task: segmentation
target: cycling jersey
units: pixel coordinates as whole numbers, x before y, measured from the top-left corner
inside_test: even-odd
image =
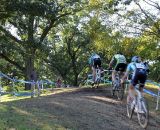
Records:
[[[133,73],[134,72],[136,68],[135,63],[130,63],[127,67],[127,71],[131,73]]]
[[[111,59],[114,61],[116,61],[116,65],[120,63],[126,63],[126,59],[124,55],[118,54],[117,54]]]
[[[127,71],[131,73],[133,73],[131,81],[132,85],[134,86],[139,83],[144,84],[145,84],[145,82],[147,78],[147,71],[145,70],[147,70],[145,65],[143,64],[145,63],[130,63],[127,68]],[[142,87],[144,86],[143,84]]]
[[[99,55],[95,54],[93,54],[89,59],[89,63],[92,67],[95,63],[96,62],[98,64],[102,64],[100,62],[101,60]]]
[[[147,70],[146,66],[142,63],[135,63],[134,62],[130,63],[127,67],[127,71],[131,73],[133,73],[137,68],[145,71]]]
[[[115,54],[117,55],[113,55],[115,56],[113,57],[111,62],[115,65],[114,68],[114,70],[119,71],[125,71],[127,65],[126,64],[126,60],[125,56],[120,54]]]

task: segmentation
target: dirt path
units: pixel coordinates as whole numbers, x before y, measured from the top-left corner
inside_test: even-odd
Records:
[[[36,119],[41,121],[46,119],[44,118],[49,118],[49,120],[48,124],[53,124],[55,123],[59,125],[63,126],[64,129],[83,130],[140,130],[142,129],[138,124],[137,118],[135,114],[133,118],[134,119],[130,120],[126,117],[126,110],[125,103],[120,102],[112,99],[113,98],[108,98],[110,94],[108,90],[101,90],[83,89],[83,90],[58,94],[33,99],[29,99],[26,101],[21,101],[17,104],[11,104],[16,106],[20,105],[20,108],[28,112],[29,113],[34,113],[34,116],[40,116],[37,114],[39,114],[43,115],[43,119],[40,119],[40,117],[36,118]],[[160,130],[160,119],[159,121],[157,117],[152,117],[151,115],[149,126],[146,128],[149,130]]]

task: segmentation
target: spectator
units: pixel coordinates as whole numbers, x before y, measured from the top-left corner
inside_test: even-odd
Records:
[[[61,79],[59,77],[56,82],[56,87],[59,88],[61,87],[62,83]]]

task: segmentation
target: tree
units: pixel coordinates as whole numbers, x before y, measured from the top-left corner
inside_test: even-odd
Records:
[[[7,51],[4,51],[4,48],[1,48],[0,54],[1,58],[5,59],[6,60],[15,66],[23,72],[26,80],[31,80],[30,76],[32,72],[32,71],[35,67],[35,60],[37,57],[37,51],[42,49],[47,46],[47,34],[48,36],[51,30],[52,30],[66,18],[66,16],[71,15],[78,11],[82,9],[83,0],[82,1],[78,0],[71,0],[57,1],[53,0],[45,1],[36,0],[32,1],[24,0],[3,0],[1,5],[3,5],[0,12],[1,14],[5,13],[5,17],[1,17],[0,22],[2,23],[0,26],[0,36],[6,39],[6,40],[1,41],[2,44],[3,41],[3,46],[7,47]],[[16,51],[16,52],[21,59],[17,60],[16,59],[15,57],[10,57],[10,53],[12,53],[14,52],[12,51]],[[8,51],[9,44],[14,48],[11,52]],[[19,61],[23,63],[19,64]],[[27,90],[29,86],[26,86]],[[15,31],[13,34],[13,30]]]
[[[59,29],[59,39],[56,44],[55,44],[48,60],[50,61],[48,61],[50,64],[51,70],[54,72],[56,68],[57,73],[67,82],[72,84],[75,86],[79,85],[78,84],[78,79],[79,75],[87,65],[88,54],[90,53],[86,52],[89,50],[90,39],[88,34],[87,31],[82,30],[77,26],[81,24],[80,23],[79,20],[75,20],[74,18],[67,22],[62,24]]]

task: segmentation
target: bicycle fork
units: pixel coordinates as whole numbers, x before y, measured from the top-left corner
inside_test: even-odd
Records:
[[[145,106],[144,102],[144,98],[142,96],[140,91],[138,90],[136,90],[137,94],[135,100],[136,98],[136,106],[138,110],[143,110],[141,111],[147,112],[146,106]]]

